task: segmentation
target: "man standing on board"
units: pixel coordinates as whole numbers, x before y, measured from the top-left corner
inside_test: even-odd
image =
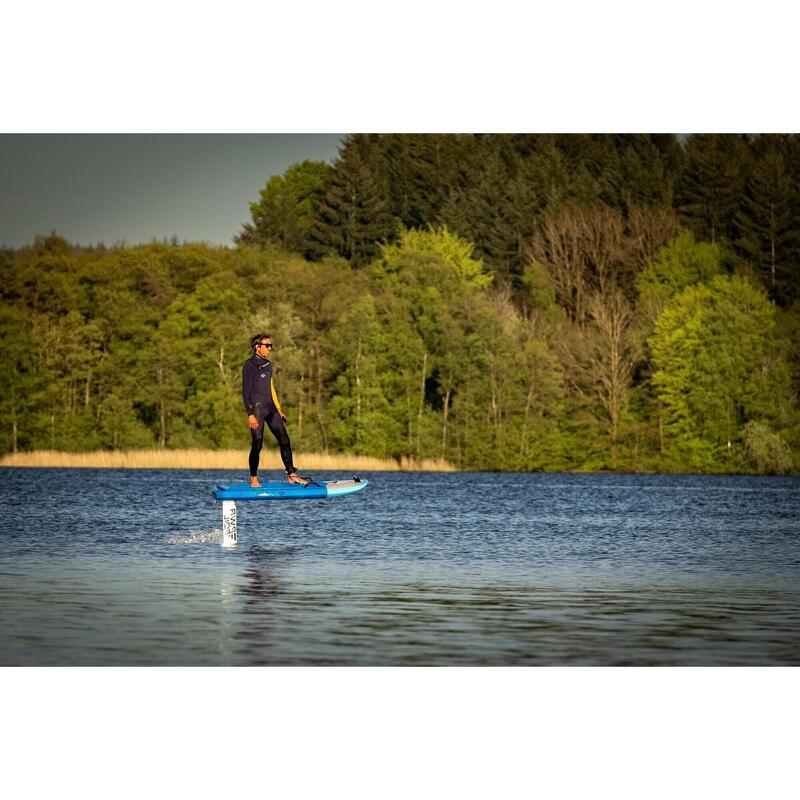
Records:
[[[242,394],[252,440],[252,444],[249,456],[250,486],[258,489],[261,485],[257,476],[265,426],[268,427],[277,440],[289,483],[306,485],[309,480],[299,475],[294,467],[290,441],[285,425],[286,419],[275,391],[272,374],[272,364],[269,359],[273,346],[271,334],[259,333],[252,337],[250,344],[255,354],[244,363],[242,373]]]

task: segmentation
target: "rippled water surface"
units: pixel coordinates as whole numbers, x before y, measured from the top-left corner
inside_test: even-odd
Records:
[[[209,494],[218,480],[242,479],[242,472],[4,469],[0,515],[0,665],[795,665],[800,663],[800,479],[789,478],[599,475],[370,473],[370,486],[359,495],[325,500],[239,503],[239,546],[221,549],[221,507]]]

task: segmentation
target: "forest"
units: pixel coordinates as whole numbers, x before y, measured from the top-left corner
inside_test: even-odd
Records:
[[[296,451],[445,459],[461,469],[495,471],[559,470],[797,474],[800,464],[800,135],[663,134],[356,134],[345,137],[334,163],[303,161],[268,179],[230,247],[174,240],[140,245],[78,246],[51,231],[23,248],[1,250],[2,302],[0,306],[0,453],[45,449],[226,448],[250,447],[239,383],[252,333],[269,332],[274,340],[275,381]]]

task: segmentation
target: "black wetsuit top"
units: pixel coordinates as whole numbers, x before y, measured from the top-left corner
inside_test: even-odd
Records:
[[[245,410],[248,415],[255,415],[255,407],[256,403],[263,407],[265,412],[276,410],[282,415],[281,408],[274,390],[272,377],[273,367],[271,361],[254,355],[244,362],[242,373],[242,393]]]

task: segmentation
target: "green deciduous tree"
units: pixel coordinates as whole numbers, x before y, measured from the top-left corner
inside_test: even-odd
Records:
[[[449,447],[448,434],[450,411],[458,377],[464,375],[463,364],[465,357],[463,335],[465,315],[471,302],[493,280],[480,259],[475,258],[473,245],[442,226],[426,230],[402,230],[396,243],[383,246],[380,257],[370,266],[370,275],[380,290],[378,300],[386,328],[392,330],[390,360],[394,382],[392,396],[397,399],[393,409],[403,425],[411,454],[438,455]]]
[[[770,429],[768,425],[762,422],[752,420],[745,425],[743,432],[743,437],[746,454],[755,470],[762,474],[783,474],[789,471],[792,465],[792,455],[788,445],[780,435]]]
[[[674,239],[660,249],[653,260],[645,267],[636,280],[640,306],[652,324],[669,300],[688,286],[707,282],[722,272],[722,254],[720,245],[697,241],[690,230],[683,228]]]
[[[0,417],[2,421],[0,432],[0,447],[3,452],[14,452],[32,447],[37,440],[35,423],[46,409],[46,376],[35,370],[34,351],[39,345],[33,340],[31,320],[23,311],[4,304],[0,306],[0,403]]]
[[[314,247],[310,237],[310,232],[320,204],[326,193],[331,179],[332,168],[324,162],[307,160],[288,167],[282,176],[273,176],[261,191],[259,200],[250,204],[252,221],[245,223],[242,230],[235,239],[238,243],[262,247],[268,244],[277,244],[291,251],[307,257],[313,254]]]
[[[330,403],[331,429],[336,448],[351,452],[386,457],[396,457],[405,453],[402,423],[392,409],[394,368],[389,362],[389,355],[397,350],[397,343],[389,341],[395,332],[382,321],[372,296],[368,294],[359,299],[346,310],[332,330],[334,340],[347,344],[339,349],[336,367],[338,374]]]
[[[674,469],[729,469],[737,466],[743,428],[751,420],[763,420],[780,426],[787,424],[791,411],[791,395],[787,367],[782,351],[783,344],[775,339],[775,312],[764,293],[739,276],[717,276],[708,284],[693,284],[676,296],[660,315],[649,341],[654,367],[653,384],[665,411],[665,426],[669,439],[667,451]]]
[[[560,427],[563,418],[564,380],[558,360],[528,321],[519,315],[505,292],[476,297],[465,317],[464,356],[453,404],[458,461],[486,470],[513,470],[544,469],[563,462],[563,440]]]

